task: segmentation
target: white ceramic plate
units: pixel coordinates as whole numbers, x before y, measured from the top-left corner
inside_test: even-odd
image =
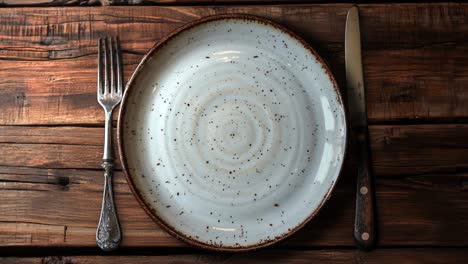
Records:
[[[336,83],[325,64],[306,43],[285,29],[264,19],[240,15],[226,15],[202,19],[183,27],[152,49],[140,64],[128,84],[119,118],[119,142],[122,162],[131,187],[137,198],[151,216],[174,235],[194,245],[217,250],[244,250],[262,247],[280,240],[296,231],[314,216],[328,198],[340,172],[344,156],[347,132],[344,109]]]

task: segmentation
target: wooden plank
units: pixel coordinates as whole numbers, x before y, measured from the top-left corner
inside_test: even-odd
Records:
[[[468,45],[452,43],[443,43],[420,48],[404,48],[396,50],[374,50],[364,51],[364,62],[368,103],[368,111],[371,122],[384,122],[388,120],[396,121],[403,120],[418,121],[437,120],[453,121],[459,118],[467,119],[468,113],[468,91],[467,87],[468,75],[468,58],[464,58],[459,61],[457,54],[468,54]]]
[[[26,166],[33,167],[56,168],[99,168],[102,157],[102,147],[96,146],[83,146],[73,145],[51,144],[0,144],[0,150],[4,153],[9,153],[9,155],[4,155],[0,162],[0,166]]]
[[[234,4],[245,3],[268,4],[288,3],[288,0],[1,0],[0,6],[42,6],[46,7],[61,6],[89,6],[102,5],[106,6],[111,5],[183,5],[206,4]],[[318,0],[295,0],[296,3],[309,3],[332,2],[334,1]],[[337,2],[344,2],[342,1],[335,1]],[[353,2],[352,0],[347,2]]]
[[[0,166],[6,166],[46,168],[75,168],[100,169],[103,148],[104,134],[104,128],[100,127],[77,127],[67,126],[49,127],[27,126],[0,126],[0,149],[1,153],[8,153],[11,155],[6,155],[0,158]],[[116,159],[116,169],[120,169],[120,160]],[[116,142],[116,132],[114,129],[113,136],[113,141]],[[114,153],[118,153],[117,148],[117,142],[114,145]]]
[[[79,145],[86,146],[84,145],[99,146],[103,145],[104,135],[104,131],[103,127],[87,127],[65,126],[52,127],[30,126],[0,126],[0,143],[40,144],[56,144]],[[114,131],[113,135],[115,142],[116,132]]]
[[[66,6],[92,6],[101,5],[105,6],[114,5],[200,5],[204,4],[219,5],[253,4],[261,4],[265,5],[278,4],[289,4],[318,3],[344,3],[342,2],[351,3],[385,3],[390,2],[385,0],[364,1],[350,0],[296,0],[292,1],[284,0],[2,0],[0,6],[13,7],[43,7]],[[406,0],[399,0],[398,3],[413,2]],[[443,1],[428,0],[424,2],[441,2]]]
[[[6,182],[2,180],[0,194],[2,198],[0,222],[14,222],[15,226],[6,225],[0,230],[1,246],[80,246],[95,247],[95,232],[101,201],[102,179],[99,172],[79,170],[38,170],[32,178],[45,177],[52,178],[57,176],[70,178],[66,186],[56,184],[37,182],[14,182],[11,178]],[[454,184],[468,178],[468,175],[460,175],[458,179],[453,179],[452,183],[442,188],[435,184],[430,186],[430,177],[422,183],[411,179],[377,179],[377,194],[380,246],[468,246],[466,239],[468,232],[468,218],[465,212],[468,199],[468,193]],[[316,218],[302,230],[281,245],[281,247],[342,246],[353,246],[352,227],[354,211],[353,186],[342,181],[333,196]],[[163,231],[145,214],[131,194],[121,173],[117,173],[115,180],[116,200],[124,234],[123,247],[184,247],[188,246]],[[55,232],[43,232],[41,239],[18,239],[31,235],[31,229],[16,228],[16,226],[34,222],[39,226],[50,226],[57,227]],[[442,178],[446,175],[437,175],[433,178]]]
[[[133,263],[137,264],[168,263],[223,263],[227,264],[240,263],[263,263],[268,264],[274,261],[278,263],[292,263],[297,264],[314,262],[312,263],[363,264],[392,264],[397,263],[404,264],[427,263],[437,264],[438,263],[463,263],[466,259],[467,250],[463,248],[431,249],[419,249],[409,248],[407,249],[380,249],[370,252],[362,252],[355,250],[306,250],[302,251],[296,250],[265,250],[256,252],[237,254],[222,254],[180,255],[154,256],[65,256],[39,257],[6,257],[0,258],[0,262],[7,264],[12,264],[21,263],[28,264],[79,263],[109,264],[112,263]]]
[[[0,246],[14,245],[19,246],[95,246],[95,230],[100,208],[103,184],[102,173],[99,167],[102,142],[102,127],[34,127],[10,126],[0,130],[0,153],[8,153],[0,158],[0,222],[13,223],[0,229]],[[468,201],[468,174],[462,172],[468,167],[467,144],[468,125],[414,125],[410,126],[371,126],[370,131],[376,184],[380,245],[389,246],[429,246],[442,245],[447,246],[468,245],[468,217],[466,213]],[[333,196],[318,216],[303,230],[283,244],[284,247],[309,246],[353,246],[352,229],[354,210],[354,178],[352,166],[348,163]],[[123,247],[151,247],[156,246],[173,247],[186,246],[163,231],[145,214],[131,194],[122,173],[117,171],[115,181],[116,200],[125,236],[123,242]],[[30,235],[31,229],[15,226],[33,224],[53,229],[39,234],[40,239],[17,239]],[[87,138],[96,145],[85,143]],[[32,144],[31,140],[37,140],[40,144]]]
[[[43,6],[47,7],[52,6],[85,6],[92,5],[90,6],[97,5],[109,5],[112,1],[118,2],[122,2],[119,0],[115,0],[111,1],[107,0],[3,0],[0,4],[0,6]]]
[[[45,244],[50,245],[59,244],[63,243],[66,235],[66,227],[61,225],[52,225],[31,223],[17,222],[8,222],[0,221],[0,244],[4,246],[6,245],[27,244]],[[17,232],[17,230],[21,230],[21,232]]]
[[[370,136],[370,141],[374,172],[379,175],[408,175],[427,174],[441,172],[450,172],[455,173],[457,170],[468,169],[468,158],[467,154],[468,144],[468,125],[456,124],[454,125],[418,125],[396,126],[370,126],[369,130]]]
[[[346,12],[350,5],[346,4],[310,5],[187,7],[111,7],[104,9],[95,7],[62,9],[58,8],[9,8],[0,10],[0,124],[103,124],[104,115],[95,99],[97,37],[105,35],[119,35],[124,49],[125,76],[127,80],[145,52],[156,42],[173,30],[185,23],[204,16],[223,13],[249,13],[269,18],[291,29],[313,45],[330,65],[340,84],[344,85],[343,37]],[[468,118],[468,5],[452,3],[428,4],[360,5],[362,21],[363,53],[369,117],[370,122],[386,122],[423,120],[428,122],[435,121],[449,121]]]
[[[451,124],[447,125],[373,125],[369,127],[371,149],[373,164],[373,170],[377,175],[386,176],[424,175],[444,172],[453,173],[459,170],[468,168],[468,156],[465,151],[468,147],[468,125],[462,124]],[[47,127],[25,126],[2,126],[0,130],[0,153],[9,153],[0,158],[0,166],[49,168],[62,169],[78,168],[89,169],[100,169],[103,140],[103,128],[97,127]],[[351,152],[347,158],[354,157]],[[117,160],[117,169],[120,166]]]

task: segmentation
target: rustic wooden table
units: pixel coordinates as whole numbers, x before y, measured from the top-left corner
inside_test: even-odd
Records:
[[[79,1],[3,0],[4,7],[0,9],[0,152],[0,263],[102,263],[239,262],[251,261],[268,263],[272,261],[299,263],[467,263],[468,252],[468,4],[448,3],[416,4],[360,4],[364,63],[373,168],[375,176],[379,239],[377,249],[369,254],[356,250],[353,242],[354,182],[353,150],[349,151],[343,174],[331,199],[312,222],[284,243],[258,252],[238,254],[215,254],[191,248],[167,234],[151,221],[135,200],[121,172],[117,172],[114,186],[117,205],[124,233],[122,248],[106,257],[95,245],[95,233],[102,198],[103,178],[100,166],[103,140],[103,111],[96,101],[97,38],[107,35],[117,35],[121,37],[126,80],[149,48],[169,32],[185,23],[207,15],[226,13],[248,13],[267,17],[289,28],[311,43],[329,65],[343,88],[345,83],[344,62],[344,34],[346,13],[351,4],[326,4],[311,0],[284,6],[284,1],[258,2],[244,6],[243,1],[235,1],[236,5],[228,5],[231,1],[197,1],[192,7],[182,5],[188,1],[144,1],[153,6],[69,7],[14,7],[8,5],[30,5],[79,4]],[[88,5],[94,1],[81,1]],[[209,2],[212,6],[200,5]]]

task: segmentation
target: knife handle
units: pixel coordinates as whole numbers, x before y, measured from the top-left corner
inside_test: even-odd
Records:
[[[355,130],[355,138],[358,161],[357,172],[356,210],[355,213],[354,234],[354,238],[358,247],[362,250],[368,251],[373,247],[376,241],[375,219],[374,210],[375,206],[374,199],[374,191],[371,172],[371,165],[369,152],[370,152],[369,148],[368,133],[367,127]]]

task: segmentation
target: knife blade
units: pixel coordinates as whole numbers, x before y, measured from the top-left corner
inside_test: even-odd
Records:
[[[361,52],[361,42],[359,16],[358,8],[355,6],[350,8],[347,15],[345,35],[345,57],[347,88],[348,110],[352,143],[353,141],[356,152],[357,170],[357,180],[356,203],[354,229],[354,238],[358,247],[364,250],[369,250],[373,247],[376,240],[374,208],[374,190],[372,180],[367,119],[365,91],[363,75]]]

